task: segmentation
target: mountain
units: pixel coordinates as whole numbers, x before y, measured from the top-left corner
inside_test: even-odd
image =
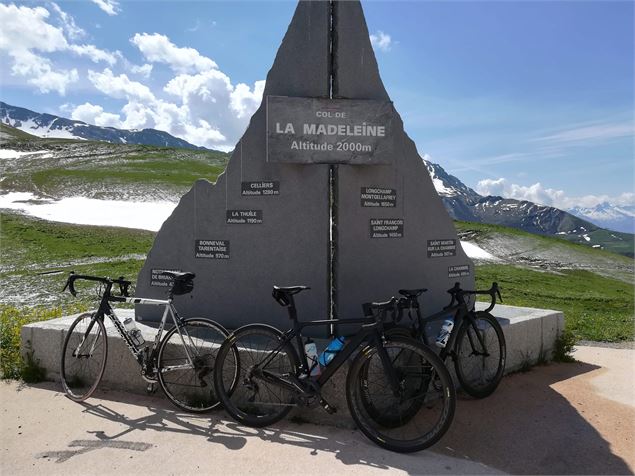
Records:
[[[629,256],[633,256],[634,236],[629,233],[612,232],[594,224],[585,216],[581,217],[553,207],[497,196],[482,196],[464,184],[457,178],[449,174],[439,165],[430,161],[429,156],[425,156],[424,161],[436,189],[451,216],[457,220],[505,226],[536,234],[559,237],[575,243],[613,251]]]
[[[104,199],[119,199],[123,196],[131,200],[178,200],[197,178],[203,177],[213,181],[224,168],[228,157],[225,153],[199,148],[164,132],[148,129],[141,131],[131,131],[100,127],[47,114],[40,114],[0,102],[0,149],[9,149],[11,158],[1,160],[3,180],[0,186],[0,192],[21,191],[57,198],[66,197],[71,189],[75,195]],[[505,226],[540,235],[553,236],[592,247],[604,249],[633,257],[634,234],[607,230],[596,224],[601,213],[605,216],[615,212],[615,207],[601,207],[594,211],[580,209],[573,213],[527,201],[480,195],[434,162],[426,155],[423,159],[435,187],[451,216],[457,220]],[[59,140],[53,137],[80,138],[82,140]],[[623,214],[633,211],[621,206]]]
[[[109,127],[104,127],[88,124],[82,121],[73,120],[49,114],[38,113],[27,109],[9,105],[0,101],[0,122],[41,138],[55,138],[103,141],[113,143],[146,145],[195,149],[203,149],[171,135],[163,131],[153,129],[133,130],[126,130]]]
[[[635,233],[635,206],[620,206],[612,204],[608,202],[604,202],[592,207],[575,207],[568,210],[568,212],[583,219],[593,223],[604,228],[620,232]]]

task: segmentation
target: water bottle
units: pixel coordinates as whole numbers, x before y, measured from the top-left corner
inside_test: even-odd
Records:
[[[323,367],[327,366],[330,361],[334,358],[335,354],[341,350],[344,346],[345,338],[343,337],[337,337],[331,341],[326,348],[320,355],[318,361]]]
[[[439,333],[435,341],[436,345],[441,348],[445,348],[447,344],[454,325],[454,321],[451,315],[446,318],[443,324]]]
[[[126,318],[123,322],[124,327],[128,335],[131,339],[133,343],[138,346],[144,345],[145,341],[140,330],[136,326],[134,319],[130,318]]]
[[[310,339],[308,339],[305,345],[305,351],[307,358],[307,362],[309,367],[309,371],[311,376],[316,376],[320,375],[321,371],[320,366],[318,362],[318,354],[316,344]]]

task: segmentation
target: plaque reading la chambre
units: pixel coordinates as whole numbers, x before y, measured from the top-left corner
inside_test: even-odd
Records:
[[[276,96],[266,96],[267,116],[267,161],[304,164],[319,163],[362,165],[393,164],[394,146],[393,124],[394,114],[393,104],[389,101],[307,98]]]

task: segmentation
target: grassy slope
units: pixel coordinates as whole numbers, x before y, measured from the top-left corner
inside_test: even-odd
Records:
[[[143,263],[142,257],[125,257],[133,254],[144,255],[150,248],[154,234],[146,231],[54,223],[12,214],[3,214],[0,228],[2,297],[16,304],[43,302],[70,307],[75,301],[70,295],[59,292],[64,283],[67,271],[73,270],[84,273],[135,278]],[[505,304],[556,309],[564,311],[567,325],[584,339],[611,341],[633,339],[634,310],[633,305],[634,296],[631,284],[587,271],[547,271],[506,264],[477,264],[476,273],[479,287],[489,287],[492,281],[498,281],[502,288]],[[503,227],[492,227],[487,225],[458,223],[457,227],[463,231],[477,227],[484,233],[517,236],[519,232]],[[551,240],[561,246],[581,248],[592,257],[597,254],[614,258],[619,261],[626,258],[553,239],[528,235],[544,246]],[[50,269],[63,270],[64,274],[42,275],[36,274]],[[85,291],[81,296],[85,304],[95,296]],[[79,264],[85,259],[95,259],[101,262]],[[27,301],[16,299],[16,295],[31,296]]]
[[[60,294],[68,271],[117,277],[121,275],[135,279],[151,246],[154,236],[152,232],[111,227],[100,227],[64,224],[46,221],[14,214],[3,213],[0,217],[0,278],[3,284],[0,296],[2,300],[18,304],[34,304],[41,303],[64,304],[70,296]],[[60,274],[45,274],[53,271],[64,271]],[[82,300],[93,298],[84,294]]]

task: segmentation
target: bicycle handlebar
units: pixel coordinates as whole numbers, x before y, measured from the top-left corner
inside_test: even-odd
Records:
[[[128,289],[132,282],[125,280],[123,275],[116,279],[112,279],[107,277],[100,277],[85,275],[79,275],[72,271],[71,271],[62,292],[66,291],[67,288],[74,297],[77,297],[77,292],[74,286],[75,281],[79,279],[84,280],[100,282],[109,285],[118,284],[121,296],[129,297]]]
[[[454,286],[446,292],[451,293],[451,302],[446,308],[451,307],[455,301],[458,303],[464,302],[463,299],[465,295],[475,295],[479,294],[484,295],[489,295],[491,300],[490,305],[483,312],[490,312],[495,306],[497,297],[500,302],[503,302],[501,294],[497,282],[493,282],[489,290],[461,290],[459,282],[456,282]]]

